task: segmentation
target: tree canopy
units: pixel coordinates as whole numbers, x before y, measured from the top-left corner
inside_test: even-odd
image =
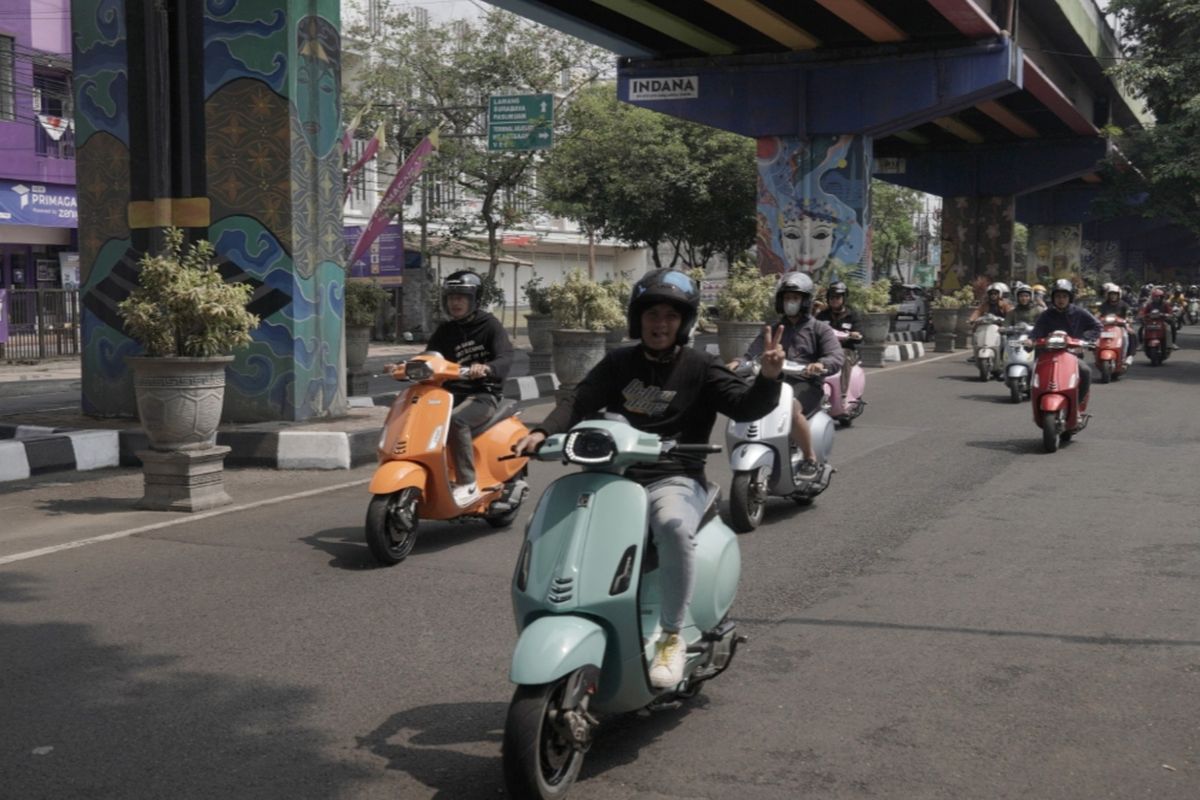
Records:
[[[755,190],[754,141],[619,102],[613,83],[599,83],[580,92],[564,113],[566,130],[538,172],[546,208],[578,221],[586,230],[650,248],[656,265],[661,266],[657,247],[664,242],[673,245],[672,267],[682,258],[690,266],[702,266],[718,252],[733,258],[753,244],[755,232]]]
[[[921,209],[921,194],[915,190],[872,179],[870,200],[872,235],[872,265],[879,275],[888,276],[899,265],[901,254],[914,247],[917,237],[915,220]]]
[[[1125,59],[1111,67],[1111,73],[1147,104],[1157,122],[1143,130],[1123,131],[1118,140],[1135,169],[1129,169],[1119,162],[1109,171],[1116,187],[1107,205],[1110,212],[1117,211],[1131,194],[1146,193],[1146,200],[1138,209],[1142,215],[1164,217],[1200,232],[1200,102],[1200,0],[1112,0],[1107,10],[1120,16],[1126,36]]]

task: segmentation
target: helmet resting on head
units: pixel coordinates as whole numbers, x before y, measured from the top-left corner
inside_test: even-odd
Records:
[[[1054,283],[1050,292],[1052,299],[1054,294],[1060,292],[1064,292],[1068,293],[1069,301],[1074,302],[1076,291],[1074,283],[1068,279],[1057,279]]]
[[[994,282],[987,287],[987,292],[998,291],[1002,298],[1009,294],[1009,287],[1004,282]]]
[[[476,311],[479,306],[479,296],[482,285],[482,280],[480,276],[468,270],[454,272],[446,277],[443,282],[441,292],[443,310],[449,313],[447,299],[451,294],[459,294],[468,296],[471,301],[470,312]]]
[[[694,281],[684,272],[672,269],[657,269],[646,274],[634,284],[631,290],[627,314],[628,335],[632,339],[641,339],[641,316],[647,308],[660,303],[670,304],[682,314],[682,321],[676,335],[676,345],[686,345],[697,318],[700,300],[700,293]]]
[[[848,286],[843,282],[839,281],[830,285],[827,290],[827,297],[831,298],[835,296],[840,296],[844,297],[848,295]]]
[[[1121,294],[1121,290],[1119,286],[1114,283],[1110,282],[1103,285],[1103,291],[1105,295],[1112,294],[1112,293]]]
[[[1030,287],[1034,293],[1040,293],[1044,295],[1046,292],[1046,287],[1041,284],[1035,284]]]
[[[783,274],[780,279],[775,292],[775,308],[777,313],[784,314],[784,304],[783,295],[788,292],[797,292],[804,296],[801,302],[800,316],[801,320],[807,317],[811,309],[814,287],[811,277],[805,273],[796,271]]]

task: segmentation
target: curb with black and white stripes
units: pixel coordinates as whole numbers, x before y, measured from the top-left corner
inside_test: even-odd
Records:
[[[52,472],[92,470],[120,466],[141,466],[135,452],[149,447],[145,433],[139,429],[113,430],[72,430],[23,425],[0,425],[0,482],[25,480],[33,476]],[[369,428],[355,431],[267,431],[241,430],[219,431],[216,444],[232,448],[225,460],[225,465],[282,469],[348,469],[375,461],[379,429]],[[503,396],[525,404],[553,396],[560,383],[552,373],[506,379]],[[393,393],[374,397],[350,397],[350,407],[368,407],[391,404],[397,395]]]

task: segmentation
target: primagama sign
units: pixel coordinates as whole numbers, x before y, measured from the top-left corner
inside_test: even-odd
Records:
[[[689,99],[698,97],[699,77],[694,76],[676,76],[645,78],[629,78],[629,101]]]

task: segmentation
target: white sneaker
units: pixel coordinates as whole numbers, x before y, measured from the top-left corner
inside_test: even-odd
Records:
[[[457,485],[452,485],[452,496],[456,504],[460,507],[465,507],[478,500],[480,496],[480,494],[476,483],[473,482],[469,484]]]
[[[670,689],[682,682],[685,659],[686,645],[678,633],[663,634],[656,644],[656,653],[651,665],[649,674],[651,686],[657,689]]]

